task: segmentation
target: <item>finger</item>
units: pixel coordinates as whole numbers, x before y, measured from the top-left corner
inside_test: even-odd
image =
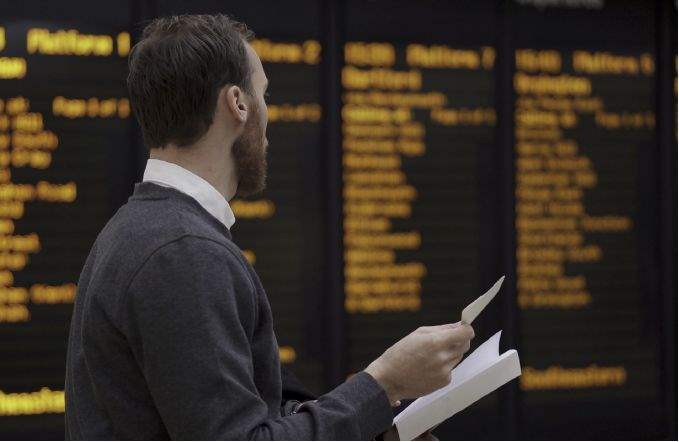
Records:
[[[437,333],[441,341],[441,343],[444,347],[451,348],[464,344],[465,341],[471,340],[474,336],[474,332],[472,327],[466,324],[462,324],[453,328],[450,327],[441,329]]]
[[[462,341],[458,341],[451,344],[453,345],[448,345],[448,347],[446,347],[446,350],[454,354],[463,354],[467,352],[470,348],[471,342],[472,341],[466,340]]]
[[[438,325],[421,327],[423,330],[428,333],[439,333],[454,329],[457,327],[459,327],[462,323],[458,321],[457,323],[450,323]]]
[[[470,340],[474,338],[475,336],[475,332],[472,326],[464,323],[457,329],[464,333],[464,336],[465,340]]]
[[[439,360],[443,367],[448,368],[452,370],[452,366],[456,364],[464,357],[464,352],[457,350],[444,349],[444,350],[439,351],[439,355],[440,359]]]

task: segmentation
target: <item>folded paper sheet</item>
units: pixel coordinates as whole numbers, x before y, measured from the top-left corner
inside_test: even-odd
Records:
[[[419,398],[394,418],[394,422],[401,440],[411,440],[462,410],[521,374],[520,361],[516,350],[508,350],[500,356],[499,347],[501,331],[498,331],[459,364],[452,372],[452,379],[450,384],[426,396]]]
[[[467,324],[471,324],[474,320],[486,307],[499,291],[506,276],[502,276],[492,287],[463,310],[461,316],[461,321]]]

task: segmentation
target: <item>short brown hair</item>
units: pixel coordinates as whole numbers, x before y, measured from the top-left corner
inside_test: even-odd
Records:
[[[127,82],[132,108],[141,126],[144,141],[148,148],[159,148],[171,143],[181,147],[191,144],[204,135],[212,123],[219,89],[228,84],[236,85],[251,93],[251,71],[244,42],[251,41],[254,35],[245,24],[238,22],[223,14],[213,15],[185,15],[157,18],[145,27],[140,41],[136,44],[129,57],[129,71]]]

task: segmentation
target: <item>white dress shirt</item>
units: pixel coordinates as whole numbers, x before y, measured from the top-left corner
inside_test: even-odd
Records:
[[[224,196],[208,182],[199,176],[180,166],[166,161],[155,159],[149,159],[146,166],[143,177],[143,182],[150,182],[165,187],[173,188],[193,198],[206,210],[229,229],[235,222],[235,217],[233,212]]]

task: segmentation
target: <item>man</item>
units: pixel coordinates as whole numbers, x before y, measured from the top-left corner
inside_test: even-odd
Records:
[[[74,439],[373,439],[392,425],[392,404],[439,389],[450,380],[450,371],[468,349],[474,331],[468,325],[452,324],[421,328],[402,339],[362,371],[316,401],[286,401],[282,396],[281,367],[268,299],[255,272],[232,241],[229,229],[235,220],[227,202],[237,194],[247,195],[264,189],[266,172],[266,77],[259,59],[249,44],[253,34],[243,25],[223,15],[160,18],[149,24],[131,54],[128,82],[131,102],[151,155],[143,179],[127,202],[106,225],[93,246],[80,277],[70,333],[66,378],[66,437]]]

